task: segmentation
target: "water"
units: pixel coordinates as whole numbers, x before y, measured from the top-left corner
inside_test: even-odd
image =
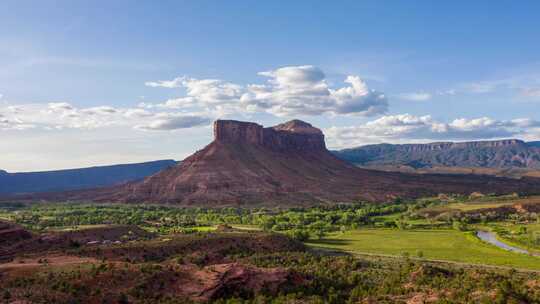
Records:
[[[508,244],[502,242],[497,239],[495,233],[486,231],[477,231],[477,236],[482,240],[505,250],[506,250],[519,253],[527,254],[531,254],[530,252],[524,249],[508,245]],[[534,254],[532,255],[536,255],[538,254]]]

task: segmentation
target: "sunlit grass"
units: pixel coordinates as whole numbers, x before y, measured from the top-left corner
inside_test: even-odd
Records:
[[[308,243],[310,245],[361,253],[379,254],[400,256],[405,253],[413,257],[417,256],[421,252],[422,257],[427,259],[444,260],[468,263],[496,265],[540,270],[540,258],[506,251],[481,241],[471,234],[453,230],[408,230],[386,229],[363,229],[330,235],[328,238],[318,241],[312,241]]]

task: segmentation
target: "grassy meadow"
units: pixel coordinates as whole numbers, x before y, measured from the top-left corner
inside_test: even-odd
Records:
[[[342,233],[334,233],[321,240],[315,240],[307,242],[311,246],[329,248],[339,250],[344,250],[350,252],[399,256],[418,257],[435,260],[445,260],[466,263],[483,264],[540,270],[540,258],[506,251],[478,240],[472,233],[446,229],[408,230],[382,229],[361,229]]]

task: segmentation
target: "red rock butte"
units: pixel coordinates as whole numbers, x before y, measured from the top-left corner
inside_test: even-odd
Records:
[[[305,151],[313,151],[326,150],[324,138],[322,131],[305,122],[298,120],[294,120],[269,128],[264,128],[256,123],[235,121],[231,120],[218,120],[214,122],[214,140],[218,142],[225,143],[246,144],[255,145],[275,151],[279,151],[283,152],[288,151],[294,152]]]
[[[206,147],[190,156],[177,165],[159,172],[141,181],[114,187],[70,194],[69,199],[89,199],[100,201],[138,203],[166,203],[187,206],[290,206],[343,203],[359,201],[388,201],[397,197],[412,198],[448,193],[468,194],[474,192],[503,194],[513,192],[528,194],[540,192],[540,179],[524,178],[520,180],[468,175],[420,175],[377,171],[362,169],[337,158],[326,149],[323,132],[308,123],[298,120],[294,120],[272,127],[265,128],[256,123],[227,120],[219,120],[214,123],[214,140]]]

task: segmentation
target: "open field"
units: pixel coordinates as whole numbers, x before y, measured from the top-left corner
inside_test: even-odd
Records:
[[[452,230],[412,230],[378,229],[360,229],[362,230],[349,231],[342,234],[332,234],[327,238],[317,241],[309,241],[309,245],[355,252],[398,256],[407,253],[412,257],[418,256],[419,251],[424,259],[445,260],[468,263],[493,265],[540,270],[540,258],[509,252],[503,250],[482,242],[472,235],[463,232]]]

